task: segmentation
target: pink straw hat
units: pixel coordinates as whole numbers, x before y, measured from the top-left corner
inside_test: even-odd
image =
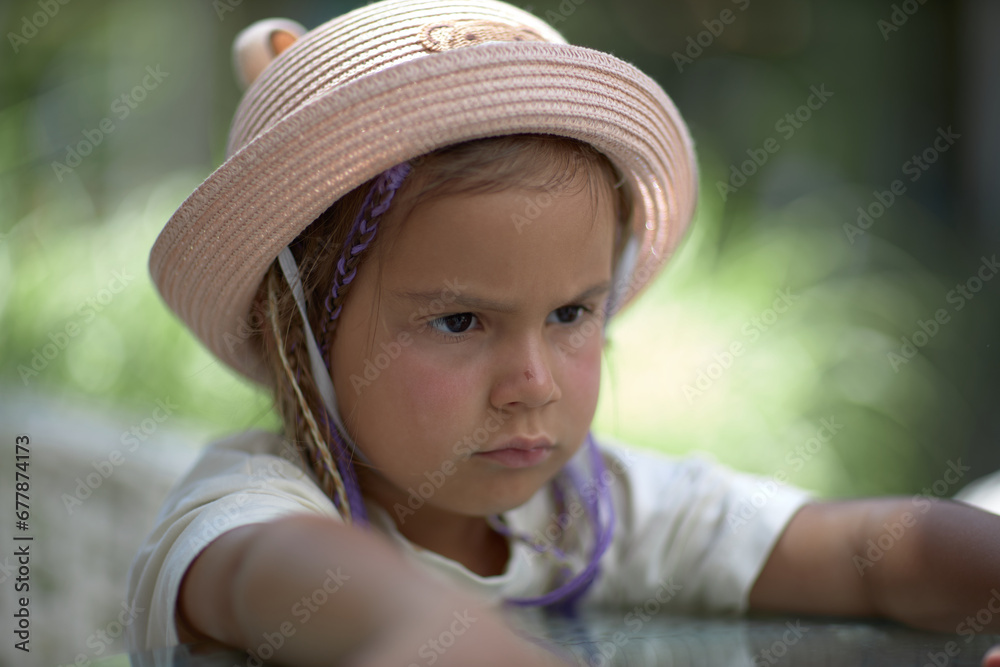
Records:
[[[305,33],[278,55],[267,53],[259,36],[280,29],[297,35],[305,30],[289,20],[259,22],[242,33],[233,47],[239,76],[249,84],[233,119],[225,162],[188,197],[170,219],[151,250],[150,273],[165,302],[223,362],[257,383],[268,384],[260,351],[249,337],[251,303],[264,274],[281,251],[338,198],[394,165],[448,145],[489,136],[529,133],[553,134],[583,140],[601,151],[621,170],[635,201],[631,239],[616,282],[616,311],[632,300],[653,278],[679,242],[692,217],[696,200],[697,170],[691,139],[680,115],[660,86],[633,66],[603,52],[568,44],[556,31],[532,14],[496,0],[385,0],[356,9]]]

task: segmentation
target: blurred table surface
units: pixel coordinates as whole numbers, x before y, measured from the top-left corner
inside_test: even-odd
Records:
[[[783,665],[828,667],[891,666],[941,667],[978,666],[987,649],[1000,643],[1000,635],[977,634],[963,626],[961,634],[929,633],[885,621],[826,618],[822,617],[760,616],[733,618],[682,616],[628,616],[629,610],[615,611],[586,612],[574,619],[533,611],[512,613],[511,622],[520,632],[539,639],[566,653],[571,663],[593,667],[617,665],[652,665],[668,667],[710,667]],[[171,649],[117,655],[92,663],[96,667],[258,667],[259,661],[247,654],[212,645],[182,645]],[[411,664],[432,665],[433,651],[419,654],[416,646]]]

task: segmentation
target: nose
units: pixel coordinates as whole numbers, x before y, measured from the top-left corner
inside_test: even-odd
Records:
[[[552,363],[557,358],[555,349],[550,350],[548,344],[541,335],[525,336],[498,351],[495,379],[490,398],[494,408],[538,408],[561,398],[561,391],[553,372]]]

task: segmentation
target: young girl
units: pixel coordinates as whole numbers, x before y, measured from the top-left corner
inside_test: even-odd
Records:
[[[498,610],[501,603],[573,611],[583,606],[640,604],[653,598],[673,610],[747,611],[889,616],[919,627],[951,631],[988,604],[1000,581],[1000,519],[958,503],[920,498],[819,503],[791,487],[776,487],[757,503],[760,480],[696,459],[675,461],[592,440],[588,430],[596,407],[605,324],[649,283],[678,243],[693,213],[697,173],[685,123],[657,83],[609,54],[570,45],[537,17],[495,0],[385,1],[365,6],[310,31],[284,19],[261,22],[242,32],[234,47],[236,70],[247,89],[233,122],[228,159],[175,213],[152,249],[151,273],[166,302],[223,362],[273,391],[286,433],[248,432],[215,444],[171,493],[129,576],[129,589],[140,618],[129,627],[134,650],[209,638],[285,664],[524,664],[552,664],[555,658],[507,630]],[[859,565],[869,544],[888,530],[897,540],[877,561]],[[975,632],[1000,629],[999,613]]]

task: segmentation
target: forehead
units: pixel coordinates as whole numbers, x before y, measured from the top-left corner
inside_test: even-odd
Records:
[[[570,290],[610,277],[616,221],[609,188],[589,187],[585,183],[579,187],[548,190],[509,188],[498,192],[444,195],[421,202],[411,208],[402,219],[395,220],[392,238],[381,258],[383,281],[394,287],[417,281],[421,289],[431,289],[447,280],[462,279],[484,291],[513,293],[554,288]]]

